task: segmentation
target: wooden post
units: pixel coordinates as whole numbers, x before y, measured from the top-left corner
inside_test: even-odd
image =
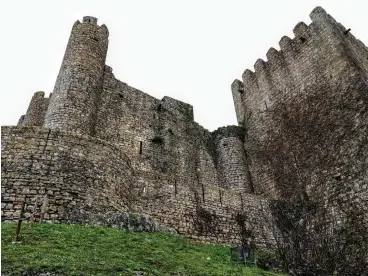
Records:
[[[19,217],[15,236],[13,240],[14,242],[18,242],[19,240],[19,236],[21,228],[22,219],[24,212],[25,207],[25,203],[26,197],[24,197],[24,199],[22,203]]]

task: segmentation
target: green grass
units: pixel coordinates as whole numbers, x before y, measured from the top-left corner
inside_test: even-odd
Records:
[[[53,272],[59,275],[135,275],[134,271],[143,271],[150,275],[269,275],[278,275],[263,271],[255,267],[246,267],[242,265],[232,263],[229,259],[229,248],[221,245],[205,245],[196,243],[192,240],[183,237],[160,233],[144,233],[130,232],[117,229],[81,225],[39,224],[34,224],[32,229],[28,229],[28,225],[22,224],[21,239],[23,243],[15,244],[11,243],[16,229],[16,223],[2,223],[1,244],[2,248],[2,275],[36,275],[42,272]]]

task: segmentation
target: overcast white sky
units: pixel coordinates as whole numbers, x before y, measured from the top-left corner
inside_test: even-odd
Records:
[[[293,37],[292,30],[299,21],[310,23],[309,15],[315,6],[321,6],[367,45],[368,41],[368,21],[366,1],[284,1],[247,1],[243,0],[205,1],[175,1],[171,0],[123,1],[80,1],[76,0],[52,1],[7,1],[3,0],[0,4],[1,47],[0,51],[1,71],[1,95],[0,108],[2,125],[15,125],[21,115],[25,113],[33,93],[37,91],[45,91],[47,96],[52,91],[61,63],[73,23],[85,15],[97,16],[100,24],[105,23],[109,29],[110,39],[107,64],[113,67],[115,76],[122,81],[160,99],[166,95],[193,105],[196,121],[211,131],[223,125],[236,124],[236,119],[230,87],[235,78],[241,79],[242,72],[248,68],[253,70],[253,65],[258,58],[266,59],[266,52],[271,46],[279,50],[278,42],[284,34]]]

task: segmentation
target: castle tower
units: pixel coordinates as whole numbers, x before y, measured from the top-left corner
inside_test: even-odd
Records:
[[[246,151],[251,161],[249,167],[256,194],[260,193],[268,196],[289,198],[298,191],[311,191],[323,186],[338,187],[340,180],[335,180],[333,170],[345,171],[345,186],[357,187],[362,175],[367,175],[366,155],[361,154],[361,148],[356,141],[357,137],[366,137],[368,130],[367,96],[368,92],[368,48],[347,29],[334,19],[322,7],[317,7],[309,14],[312,22],[308,25],[301,21],[293,28],[294,38],[283,36],[279,41],[280,50],[270,48],[266,54],[267,61],[259,59],[254,63],[254,71],[247,69],[242,76],[243,83],[234,80],[232,91],[238,122],[244,117],[243,123],[247,129]]]
[[[85,16],[82,23],[76,21],[73,26],[64,57],[56,82],[51,100],[46,114],[44,126],[53,129],[60,129],[78,132],[84,134],[93,134],[95,124],[97,108],[97,102],[102,91],[105,61],[108,47],[108,30],[105,25],[97,26],[97,18]]]
[[[49,98],[45,98],[44,96],[44,92],[43,91],[39,91],[34,93],[34,95],[31,100],[28,108],[26,114],[21,117],[18,123],[19,126],[42,126],[44,123],[45,116],[48,106],[49,102]]]
[[[220,180],[225,188],[230,188],[236,190],[240,190],[249,193],[253,193],[253,186],[249,172],[244,145],[245,130],[241,127],[235,126],[229,126],[225,127],[222,127],[212,133],[216,148],[217,162],[216,166],[220,176]]]

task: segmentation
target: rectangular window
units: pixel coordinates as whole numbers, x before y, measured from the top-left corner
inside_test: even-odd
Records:
[[[144,142],[140,141],[139,153],[141,156],[142,153],[142,149],[143,143]]]
[[[220,204],[222,207],[222,192],[220,188],[219,190],[219,196]]]
[[[203,183],[201,186],[202,186],[202,197],[204,203],[205,201],[205,191]]]
[[[240,195],[241,209],[243,212],[244,210],[243,198],[241,194]]]

